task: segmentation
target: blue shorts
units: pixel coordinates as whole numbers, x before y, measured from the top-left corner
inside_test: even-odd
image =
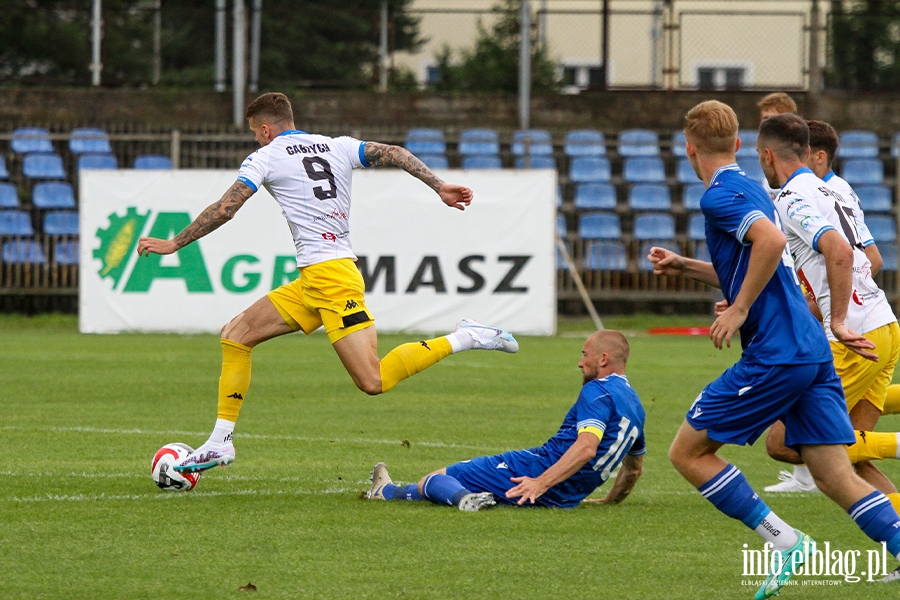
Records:
[[[854,432],[849,420],[841,382],[836,373],[832,362],[797,365],[759,365],[741,360],[708,385],[698,397],[687,413],[687,421],[696,431],[706,429],[710,439],[723,443],[742,445],[753,444],[766,429],[776,421],[783,421],[786,429],[785,445],[797,450],[800,445],[819,444],[851,444],[855,442]]]
[[[491,492],[499,504],[516,504],[518,499],[506,499],[506,492],[517,485],[509,478],[521,476],[536,477],[543,473],[549,465],[544,465],[539,456],[527,450],[519,450],[491,456],[484,456],[453,464],[445,469],[448,475],[458,480],[464,487],[473,492]],[[536,500],[535,506],[571,508],[578,505],[580,499],[576,500],[562,497],[552,488]],[[529,502],[521,506],[532,506]]]

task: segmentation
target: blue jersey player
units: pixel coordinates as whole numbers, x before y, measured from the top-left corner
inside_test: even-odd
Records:
[[[609,478],[612,472],[621,464],[621,469],[608,495],[599,503],[619,503],[630,493],[641,473],[645,444],[643,431],[645,412],[624,373],[630,347],[624,336],[616,331],[606,330],[593,333],[583,346],[580,366],[584,384],[578,399],[566,416],[558,432],[541,447],[466,460],[429,474],[415,485],[393,485],[384,463],[378,463],[372,471],[372,485],[366,498],[384,500],[428,500],[437,504],[457,506],[462,511],[476,511],[499,503],[503,504],[569,508],[576,506]]]
[[[721,289],[730,306],[717,317],[709,332],[715,347],[730,346],[732,336],[740,330],[742,353],[740,360],[698,394],[671,446],[670,458],[676,468],[716,509],[754,529],[773,550],[773,559],[767,579],[754,598],[761,599],[775,595],[814,549],[813,539],[782,521],[755,493],[741,472],[716,454],[724,444],[752,444],[776,419],[785,422],[785,443],[799,452],[821,491],[847,511],[860,528],[874,541],[885,542],[892,555],[900,554],[900,519],[886,496],[858,477],[852,468],[844,446],[855,441],[826,335],[809,311],[792,270],[785,237],[778,224],[773,204],[759,183],[745,176],[736,165],[738,121],[731,108],[719,102],[707,101],[688,111],[685,128],[687,154],[696,173],[708,187],[700,202],[706,221],[706,237],[712,263],[686,259],[662,248],[651,249],[649,258],[657,275],[685,275]]]

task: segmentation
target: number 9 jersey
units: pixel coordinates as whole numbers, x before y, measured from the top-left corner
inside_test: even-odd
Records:
[[[775,203],[799,277],[807,289],[812,292],[827,324],[831,315],[831,301],[825,259],[818,246],[819,238],[828,230],[836,230],[853,248],[853,289],[845,323],[847,327],[863,335],[896,320],[883,292],[873,280],[870,262],[862,249],[864,244],[871,241],[869,231],[860,220],[858,205],[852,198],[846,198],[829,187],[808,168],[797,170],[785,184]],[[837,341],[827,325],[824,331],[831,341]]]
[[[279,204],[291,230],[296,250],[298,268],[340,258],[356,259],[351,247],[349,222],[352,169],[369,167],[364,156],[365,142],[349,137],[333,138],[289,129],[246,158],[240,167],[238,180],[256,191],[263,185]]]

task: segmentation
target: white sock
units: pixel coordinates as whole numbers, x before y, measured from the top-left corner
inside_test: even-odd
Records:
[[[223,419],[217,419],[214,429],[207,442],[209,444],[220,446],[230,444],[235,426],[235,422],[230,421]]]
[[[470,333],[462,329],[444,336],[448,339],[452,349],[452,353],[462,352],[460,351],[470,350],[475,348],[475,341],[471,333]]]
[[[773,550],[785,551],[791,548],[798,542],[799,538],[795,530],[772,511],[770,511],[759,525],[754,530],[764,541],[773,544]]]
[[[795,478],[802,483],[806,485],[814,484],[814,479],[806,465],[795,465],[793,474]]]

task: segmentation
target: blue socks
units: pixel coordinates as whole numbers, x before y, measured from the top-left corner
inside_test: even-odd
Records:
[[[428,500],[436,504],[451,505],[458,506],[461,499],[466,495],[472,493],[465,488],[454,478],[450,476],[441,474],[435,474],[427,477],[423,485],[423,496]]]
[[[886,542],[887,551],[896,557],[900,552],[900,518],[887,497],[881,491],[876,491],[858,501],[848,510],[849,514],[866,535],[877,542]]]
[[[421,501],[425,499],[418,493],[418,484],[412,484],[404,486],[400,486],[392,484],[388,484],[383,488],[382,493],[386,500]]]
[[[720,511],[730,517],[739,520],[752,529],[756,529],[771,510],[758,496],[748,484],[743,474],[733,465],[729,464],[719,473],[700,487],[697,490]]]

